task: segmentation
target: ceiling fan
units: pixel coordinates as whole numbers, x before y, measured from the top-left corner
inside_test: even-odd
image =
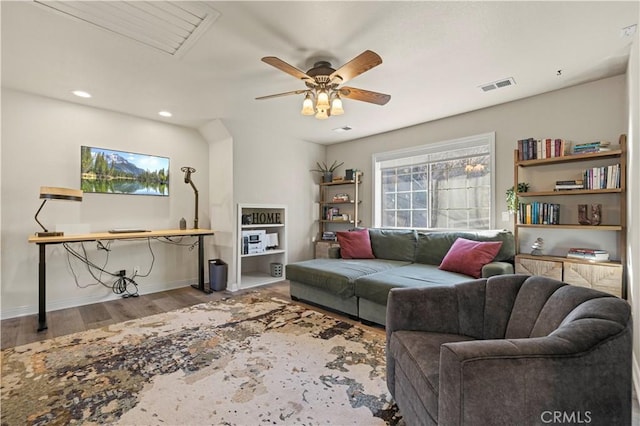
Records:
[[[255,98],[259,100],[297,94],[305,94],[301,114],[306,115],[314,115],[319,119],[325,119],[332,115],[339,115],[344,113],[341,98],[346,98],[380,105],[384,105],[390,100],[391,96],[386,94],[340,85],[350,80],[382,63],[381,56],[370,50],[366,50],[336,70],[332,67],[330,62],[323,60],[315,62],[314,66],[310,69],[306,73],[276,57],[271,56],[263,57],[262,61],[304,82],[308,88],[259,97]]]

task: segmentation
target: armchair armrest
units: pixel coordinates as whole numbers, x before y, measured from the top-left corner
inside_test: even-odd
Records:
[[[488,278],[495,275],[512,274],[514,273],[514,268],[512,264],[508,262],[503,262],[492,262],[487,264],[483,266],[482,271],[482,278]]]
[[[620,350],[620,339],[627,340],[630,348],[630,327],[610,337],[604,344],[587,345],[583,342],[572,341],[561,335],[552,335],[537,338],[482,340],[442,344],[441,348],[438,422],[449,425],[476,424],[541,424],[545,413],[557,411],[589,415],[593,424],[628,424],[626,407],[620,406],[630,400],[631,382],[620,374],[620,366],[627,364],[630,371],[630,354]],[[509,406],[498,404],[487,404],[487,401],[502,401],[508,394]],[[610,376],[620,376],[612,381]]]
[[[460,329],[460,320],[459,315],[460,301],[466,297],[460,290],[462,286],[466,287],[484,288],[487,279],[479,279],[452,286],[442,286],[418,288],[395,288],[390,290],[387,303],[386,327],[387,339],[394,330],[405,330],[424,331],[444,333],[457,333]],[[477,301],[483,305],[484,299]]]

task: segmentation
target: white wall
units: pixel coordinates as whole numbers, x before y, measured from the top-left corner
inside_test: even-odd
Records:
[[[308,171],[315,167],[315,162],[325,160],[325,146],[298,140],[284,138],[267,127],[263,128],[247,127],[239,120],[224,120],[225,125],[233,136],[234,194],[235,204],[282,204],[287,206],[288,221],[287,226],[287,240],[288,262],[313,258],[313,249],[312,240],[317,232],[318,205],[314,202],[318,200],[318,189],[319,175]],[[295,117],[295,119],[304,119],[304,117]]]
[[[2,283],[1,294],[2,318],[37,312],[38,249],[26,239],[40,229],[32,218],[41,202],[38,197],[40,186],[80,187],[80,145],[87,145],[169,157],[171,170],[170,197],[141,196],[106,194],[85,194],[83,202],[48,202],[38,219],[54,230],[57,224],[86,224],[93,233],[115,227],[139,226],[150,229],[177,228],[181,217],[187,218],[188,227],[193,224],[194,197],[192,189],[183,182],[180,166],[190,165],[198,170],[192,177],[200,192],[200,228],[209,227],[209,156],[207,143],[197,131],[163,123],[37,96],[2,88],[2,186],[1,265]],[[111,290],[97,285],[78,289],[68,268],[66,252],[60,245],[47,247],[47,309],[51,310],[115,298]],[[141,294],[186,285],[197,281],[197,252],[187,248],[152,242],[156,262],[149,277],[138,279]],[[133,266],[139,266],[144,273],[152,262],[145,239],[134,242],[114,242],[105,268],[111,271],[126,269],[130,275]],[[96,252],[96,243],[85,243],[90,258],[101,265],[106,259],[104,251]],[[73,262],[80,284],[84,286],[95,282],[77,262]]]
[[[626,78],[622,75],[484,109],[361,139],[329,146],[327,150],[327,161],[345,161],[345,168],[357,168],[364,171],[361,215],[364,226],[371,226],[373,213],[372,198],[372,154],[459,138],[496,131],[496,208],[495,227],[513,229],[513,221],[503,222],[500,213],[506,210],[505,191],[513,185],[513,153],[518,139],[530,137],[558,137],[579,142],[583,142],[602,139],[616,142],[620,134],[626,132]],[[531,234],[531,241],[522,240],[525,252],[537,236],[543,236],[548,254],[563,243],[554,232]],[[617,252],[615,237],[612,232],[600,242],[612,252]],[[562,235],[563,239],[578,237],[577,232],[572,235]]]
[[[629,297],[634,318],[633,379],[637,397],[640,401],[640,322],[638,322],[640,318],[640,217],[638,213],[640,209],[640,81],[640,49],[639,36],[636,32],[628,66],[627,75],[628,116],[629,120],[628,137],[628,166],[627,187],[629,196],[628,201],[628,236],[627,241],[628,245]]]

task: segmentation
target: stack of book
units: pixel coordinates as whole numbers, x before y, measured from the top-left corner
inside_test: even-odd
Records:
[[[517,214],[517,219],[519,224],[559,225],[560,204],[533,202],[531,203],[519,203],[519,208]]]
[[[609,253],[605,250],[586,248],[570,248],[567,257],[591,261],[596,262],[603,262],[609,260]]]
[[[608,166],[590,168],[584,171],[584,175],[585,189],[601,189],[620,188],[620,163]]]
[[[518,160],[524,160],[541,159],[564,156],[568,154],[570,150],[570,142],[559,138],[550,138],[540,139],[529,138],[525,139],[517,140],[518,154]]]
[[[576,154],[592,153],[597,152],[608,151],[611,149],[609,148],[610,142],[606,141],[596,141],[594,142],[579,144],[574,145],[573,149],[573,153]]]
[[[555,187],[555,191],[584,189],[584,180],[582,179],[579,179],[575,180],[562,180],[556,181]]]
[[[329,241],[334,241],[337,239],[336,236],[335,232],[329,231],[324,231],[322,234],[322,240]]]

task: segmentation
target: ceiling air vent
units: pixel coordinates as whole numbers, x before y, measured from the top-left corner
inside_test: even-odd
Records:
[[[348,126],[344,126],[342,127],[331,129],[334,131],[339,133],[346,132],[352,130],[352,127]]]
[[[144,2],[140,1],[55,1],[33,0],[37,4],[65,15],[94,25],[101,28],[128,38],[173,56],[179,56],[186,52],[217,18],[221,14],[209,6],[205,2],[161,1]]]
[[[484,92],[486,92],[499,88],[507,87],[510,86],[515,85],[515,80],[512,78],[507,78],[505,79],[500,80],[490,83],[489,83],[479,86]]]

